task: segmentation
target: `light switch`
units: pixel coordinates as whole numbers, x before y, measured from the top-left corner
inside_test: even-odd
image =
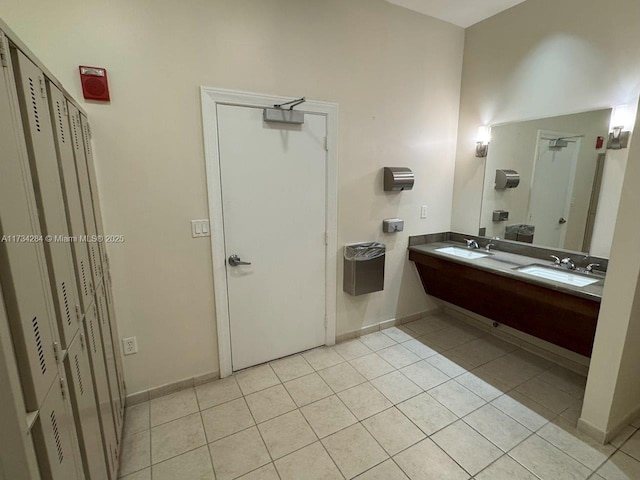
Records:
[[[191,220],[192,232],[192,237],[196,238],[197,237],[206,237],[210,236],[209,220],[204,219],[204,220]]]
[[[420,217],[421,219],[425,219],[427,218],[428,210],[428,206],[422,206],[421,209],[421,213]]]

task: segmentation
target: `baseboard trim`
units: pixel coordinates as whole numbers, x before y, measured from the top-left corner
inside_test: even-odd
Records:
[[[578,430],[586,434],[601,444],[605,444],[611,439],[607,439],[607,434],[603,431],[582,418],[579,418],[577,425]]]
[[[442,310],[439,306],[428,310],[402,317],[400,317],[383,321],[377,324],[365,326],[359,329],[344,333],[336,336],[336,343],[339,343],[360,337],[367,334],[372,333],[389,328],[418,320],[428,315],[432,315]]]
[[[146,390],[127,395],[125,401],[125,405],[128,407],[186,389],[195,387],[205,383],[219,379],[219,371],[213,371],[211,372],[188,378],[169,383]]]

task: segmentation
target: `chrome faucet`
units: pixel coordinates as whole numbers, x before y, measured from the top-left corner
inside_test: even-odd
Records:
[[[472,239],[465,239],[467,246],[467,248],[474,249],[479,249],[479,246],[476,240]]]
[[[571,258],[567,257],[568,258],[564,258],[561,260],[561,264],[566,266],[569,270],[576,270],[576,266],[574,262]]]
[[[491,247],[495,247],[495,244],[491,243],[489,243],[485,246],[485,250],[488,252],[492,251],[491,250]]]
[[[589,264],[585,269],[586,272],[589,273],[593,273],[594,268],[596,267],[600,267],[602,265],[598,264]]]
[[[561,261],[559,257],[554,255],[549,256],[553,259],[554,259],[554,265],[558,265],[557,266],[561,265]]]

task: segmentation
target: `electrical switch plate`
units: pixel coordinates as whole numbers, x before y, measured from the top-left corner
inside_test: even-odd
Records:
[[[123,345],[124,355],[129,355],[137,353],[137,341],[136,337],[130,337],[126,338],[123,338]]]
[[[191,220],[192,231],[192,235],[194,238],[199,237],[209,237],[210,235],[209,220]]]
[[[421,209],[421,213],[420,218],[423,219],[427,218],[428,210],[428,206],[422,206]]]

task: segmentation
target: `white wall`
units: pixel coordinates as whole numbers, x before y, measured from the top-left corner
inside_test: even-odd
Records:
[[[340,106],[339,133],[339,244],[380,239],[388,245],[385,292],[354,298],[342,293],[342,266],[339,262],[338,334],[433,307],[406,256],[407,236],[449,230],[464,34],[462,28],[376,0],[182,0],[115,0],[107,2],[95,0],[0,0],[0,15],[78,99],[82,99],[77,71],[80,64],[102,66],[108,70],[112,100],[110,104],[84,103],[92,121],[106,232],[127,236],[124,245],[109,245],[120,335],[138,337],[139,354],[125,357],[126,380],[130,393],[218,369],[210,249],[207,239],[191,239],[189,220],[208,217],[199,93],[201,85],[338,102]],[[416,173],[416,187],[410,192],[386,195],[381,188],[383,166],[410,166]],[[382,235],[381,220],[392,217],[405,218],[405,232],[397,235]],[[419,220],[420,205],[429,205],[429,219]]]
[[[637,20],[640,16],[640,3],[634,0],[612,0],[605,3],[597,0],[530,0],[469,28],[466,32],[452,224],[452,230],[473,233],[478,229],[485,161],[474,156],[476,131],[480,125],[520,121],[611,107],[620,104],[635,104],[640,90],[640,64],[632,60],[640,57],[640,31],[637,27]],[[626,164],[627,150],[607,155],[603,184],[603,190],[611,193],[611,197],[601,199],[592,254],[608,256],[615,215],[622,183],[621,172]]]

